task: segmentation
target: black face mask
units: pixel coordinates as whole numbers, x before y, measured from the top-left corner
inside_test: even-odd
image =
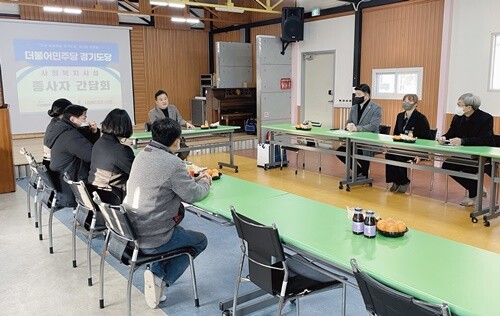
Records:
[[[365,101],[364,97],[354,97],[353,100],[353,105],[360,104],[364,102]]]

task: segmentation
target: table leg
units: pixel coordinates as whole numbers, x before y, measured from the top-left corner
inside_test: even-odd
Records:
[[[132,142],[132,147],[133,149],[137,149],[138,140],[137,139],[133,139]]]
[[[233,131],[230,131],[229,134],[229,142],[228,142],[230,153],[230,161],[229,163],[219,162],[218,163],[219,168],[226,167],[233,168],[237,174],[238,170],[238,166],[234,164],[234,146],[233,135]]]
[[[474,211],[470,213],[470,218],[473,223],[477,223],[477,216],[479,216],[485,214],[489,212],[489,211],[488,207],[483,209],[482,202],[483,192],[482,194],[483,189],[484,177],[484,166],[485,158],[483,157],[479,157],[478,160],[478,173],[477,190],[476,203],[474,209]]]

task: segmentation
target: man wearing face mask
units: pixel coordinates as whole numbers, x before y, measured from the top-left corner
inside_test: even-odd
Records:
[[[345,129],[350,132],[369,132],[378,133],[382,114],[381,107],[370,99],[371,89],[367,84],[362,84],[355,87],[355,96],[353,99],[353,105],[349,114],[349,117],[346,123]],[[368,177],[369,165],[369,161],[359,160],[357,161],[358,167],[358,176]],[[368,151],[363,151],[362,154],[372,157],[373,153]],[[339,151],[346,151],[345,145],[338,148]],[[345,163],[345,157],[341,156],[337,156],[341,161]]]
[[[493,127],[493,117],[489,114],[479,109],[481,102],[479,97],[471,93],[465,93],[458,100],[455,114],[448,131],[436,140],[441,144],[448,144],[454,146],[494,146]],[[474,206],[477,194],[477,181],[472,179],[467,179],[454,176],[450,176],[468,191],[468,195],[460,203],[460,205],[467,206]],[[459,164],[453,163],[453,156],[443,163],[442,168],[445,169],[465,172],[470,173],[477,173],[477,167],[467,166]],[[486,195],[486,190],[481,194]]]
[[[205,235],[199,232],[184,229],[179,224],[179,217],[183,212],[182,202],[192,203],[200,200],[209,194],[211,182],[211,177],[204,173],[196,178],[192,178],[181,159],[174,154],[180,147],[181,126],[171,118],[166,118],[155,121],[151,126],[152,140],[136,157],[133,163],[127,184],[127,192],[124,204],[141,247],[141,251],[146,254],[153,254],[183,247],[192,247],[196,249],[195,257],[207,247],[207,239]],[[183,273],[189,265],[189,259],[185,256],[181,256],[165,261],[154,263],[144,273],[146,302],[152,308],[156,308],[166,297],[163,292],[165,287],[172,285]]]
[[[87,123],[87,108],[79,105],[69,105],[63,112],[62,119],[55,123],[47,143],[51,151],[50,168],[54,176],[55,187],[58,192],[58,199],[57,208],[77,206],[71,190],[67,183],[63,179],[64,172],[67,172],[72,180],[80,180],[87,181],[90,166],[92,149],[93,145],[99,138],[100,134],[99,130],[94,122]]]
[[[404,111],[398,114],[397,117],[393,135],[407,135],[411,133],[415,137],[422,139],[431,139],[430,125],[426,117],[416,109],[418,101],[418,96],[415,94],[408,94],[403,97],[402,107]],[[405,193],[409,185],[410,181],[407,176],[407,169],[408,168],[390,165],[386,165],[386,183],[393,183],[389,190],[392,192],[396,192]],[[386,154],[386,159],[403,162],[410,160],[408,157],[391,154]],[[418,162],[419,158],[417,157],[414,159]]]

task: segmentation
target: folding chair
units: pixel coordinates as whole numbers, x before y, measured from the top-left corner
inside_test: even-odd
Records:
[[[77,268],[76,255],[76,234],[77,228],[85,232],[87,239],[87,253],[88,275],[88,286],[92,286],[92,275],[91,252],[92,240],[96,234],[102,233],[107,229],[101,216],[98,217],[95,204],[94,204],[87,188],[83,181],[72,181],[66,172],[64,175],[64,180],[70,187],[76,199],[77,205],[74,216],[72,231],[72,243],[73,263],[73,267]]]
[[[443,316],[452,315],[446,303],[434,304],[418,300],[411,296],[395,290],[379,282],[360,270],[355,259],[351,259],[351,263],[352,269],[362,295],[366,308],[370,315],[378,315],[382,316],[386,315],[397,316],[434,316],[443,315]]]
[[[184,247],[165,252],[149,255],[143,254],[140,248],[140,246],[123,205],[112,205],[103,202],[97,192],[93,192],[93,199],[98,207],[98,211],[103,215],[108,232],[106,236],[100,263],[100,309],[104,308],[104,265],[105,259],[108,253],[118,260],[121,263],[129,267],[127,290],[127,301],[128,315],[131,315],[131,290],[133,275],[136,270],[142,266],[161,261],[168,260],[174,257],[185,255],[189,257],[195,306],[199,308],[199,303],[193,257],[197,251],[192,247]]]
[[[41,180],[42,186],[41,190],[39,194],[38,206],[39,238],[41,240],[43,240],[42,227],[42,209],[44,205],[49,211],[49,221],[48,225],[49,237],[49,253],[53,254],[53,242],[52,231],[53,213],[56,211],[55,206],[57,199],[57,192],[55,188],[54,182],[51,175],[45,166],[42,165],[37,167],[37,170]]]
[[[31,191],[35,190],[33,203],[33,207],[35,219],[35,228],[38,228],[38,215],[37,213],[38,195],[42,188],[41,180],[37,169],[38,165],[36,161],[31,153],[27,151],[25,147],[20,148],[20,154],[24,155],[27,160],[30,170],[30,175],[28,180],[27,197],[27,207],[28,213],[27,211],[28,218],[31,218]]]
[[[239,266],[233,301],[233,316],[244,311],[237,310],[237,304],[242,303],[243,299],[238,297],[239,286],[242,279],[242,272],[245,256],[248,260],[249,274],[247,278],[265,292],[279,299],[276,315],[281,315],[284,304],[289,300],[295,300],[297,316],[299,313],[299,298],[312,293],[335,288],[343,288],[343,303],[342,308],[344,312],[345,304],[345,277],[331,273],[316,265],[299,254],[286,257],[282,245],[277,228],[273,226],[264,226],[238,213],[231,207],[232,216],[238,235],[241,240],[241,247],[242,253]],[[249,312],[249,308],[244,312]]]

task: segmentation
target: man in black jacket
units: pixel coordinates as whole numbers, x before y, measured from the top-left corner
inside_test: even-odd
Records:
[[[440,144],[448,143],[453,146],[494,146],[493,125],[493,117],[489,114],[479,109],[481,102],[479,97],[470,93],[466,93],[459,98],[457,103],[456,114],[453,118],[449,129],[445,134],[437,139]],[[469,179],[453,176],[451,177],[470,192],[461,202],[460,205],[467,206],[474,206],[477,193],[477,180]],[[450,170],[460,171],[468,173],[477,173],[477,167],[466,166],[453,162],[453,158],[449,158],[446,162],[444,162],[442,168]]]
[[[72,180],[81,180],[87,182],[93,144],[96,142],[100,134],[99,130],[94,122],[87,123],[87,108],[79,105],[70,105],[64,110],[62,119],[54,124],[52,131],[48,136],[47,143],[49,148],[51,148],[51,157],[50,166],[58,195],[57,208],[76,206],[73,194],[69,186],[64,182],[63,176],[66,171]]]

